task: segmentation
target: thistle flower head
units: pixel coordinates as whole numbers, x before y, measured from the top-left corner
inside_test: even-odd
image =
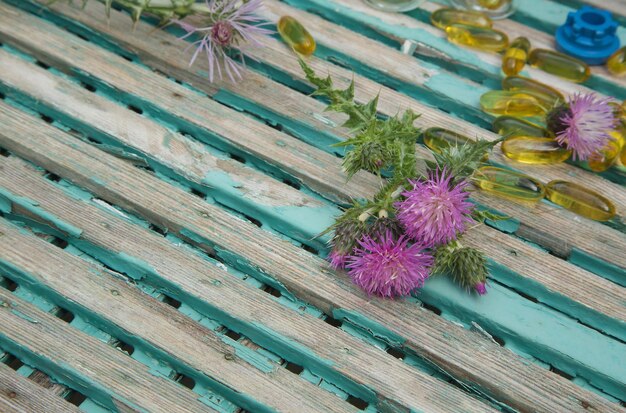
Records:
[[[408,239],[403,236],[396,238],[388,231],[375,239],[368,235],[364,235],[358,242],[359,246],[354,249],[353,255],[348,257],[346,266],[349,270],[349,274],[355,284],[361,287],[367,294],[385,297],[405,296],[415,289],[421,287],[429,275],[429,269],[433,262],[433,257],[423,251],[423,246],[419,244],[409,245]]]
[[[229,56],[228,50],[232,48],[241,48],[246,45],[261,46],[260,37],[273,33],[257,24],[262,20],[256,13],[262,5],[262,0],[252,0],[242,3],[238,0],[205,0],[206,4],[208,21],[206,27],[197,27],[187,22],[179,20],[171,20],[188,33],[181,38],[186,38],[195,34],[201,38],[190,44],[196,48],[190,62],[190,67],[200,54],[204,52],[208,60],[209,79],[212,83],[217,74],[218,79],[223,79],[222,69],[232,82],[241,77],[240,69],[234,59]],[[241,58],[241,63],[244,64],[243,52]]]
[[[397,217],[410,237],[428,247],[444,244],[456,238],[458,233],[464,232],[465,224],[473,221],[470,217],[473,207],[471,203],[467,201],[469,195],[465,190],[468,182],[462,182],[455,185],[451,184],[452,176],[443,171],[432,172],[426,181],[416,180],[409,180],[414,188],[403,193],[405,199],[396,203]]]
[[[548,124],[551,130],[555,135],[558,143],[573,151],[573,159],[587,160],[593,153],[603,148],[612,138],[609,133],[615,126],[617,121],[613,109],[609,103],[612,99],[606,98],[598,98],[594,93],[588,94],[577,94],[571,97],[568,102],[568,107],[557,107],[548,118]]]
[[[327,257],[327,260],[332,268],[336,270],[340,269],[345,268],[347,261],[348,257],[349,256],[338,251],[333,249],[329,254]]]

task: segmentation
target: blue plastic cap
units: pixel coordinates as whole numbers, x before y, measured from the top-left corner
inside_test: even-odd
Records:
[[[588,6],[584,6],[577,11],[569,13],[566,22],[557,29],[556,36],[557,49],[564,53],[571,55],[591,65],[601,65],[620,47],[620,42],[616,34],[618,23],[614,21],[611,14],[607,11]]]

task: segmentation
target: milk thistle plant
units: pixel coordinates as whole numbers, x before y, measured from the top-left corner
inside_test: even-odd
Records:
[[[262,19],[256,14],[263,5],[262,0],[207,0],[200,2],[193,0],[99,0],[103,2],[108,17],[114,4],[129,11],[133,22],[137,23],[143,14],[153,15],[161,20],[161,25],[174,24],[182,28],[186,33],[181,39],[189,38],[193,40],[189,47],[196,47],[189,62],[191,66],[200,55],[204,55],[208,62],[208,73],[209,79],[212,83],[215,78],[222,79],[225,75],[233,82],[242,77],[239,64],[231,57],[230,50],[239,49],[239,58],[241,65],[245,64],[244,57],[244,48],[249,47],[257,47],[262,46],[262,37],[274,32],[263,27]],[[183,19],[192,15],[201,17],[202,23],[199,27]],[[84,7],[88,0],[81,0]]]
[[[300,64],[307,78],[316,88],[314,94],[330,101],[327,109],[349,115],[343,126],[351,129],[351,138],[335,145],[347,148],[342,167],[350,179],[357,171],[364,170],[378,175],[382,181],[381,189],[372,199],[354,201],[323,234],[332,233],[328,260],[333,268],[346,270],[352,281],[369,294],[388,298],[407,295],[421,287],[431,274],[450,274],[458,284],[481,295],[486,293],[487,261],[482,251],[461,244],[462,236],[469,226],[488,219],[497,219],[495,215],[476,209],[469,199],[470,184],[474,171],[482,164],[485,154],[501,140],[489,142],[482,140],[460,146],[451,146],[434,155],[435,162],[418,159],[416,152],[416,141],[421,131],[412,124],[418,116],[410,110],[382,120],[377,114],[378,96],[363,105],[354,101],[354,81],[345,89],[335,89],[331,77],[321,78],[300,58]],[[418,171],[418,163],[426,164],[426,174]]]

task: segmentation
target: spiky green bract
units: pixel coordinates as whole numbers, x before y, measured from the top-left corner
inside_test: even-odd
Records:
[[[441,170],[446,169],[450,175],[454,176],[457,182],[471,176],[477,168],[483,165],[483,160],[493,147],[502,141],[505,137],[500,137],[502,138],[491,141],[480,139],[474,142],[468,142],[461,145],[450,146],[442,149],[440,153],[434,153],[435,162],[430,162],[429,166],[431,170]]]
[[[477,286],[485,283],[488,273],[487,264],[487,260],[483,252],[474,248],[461,246],[458,241],[453,241],[436,249],[434,256],[435,258],[435,265],[432,272],[434,274],[448,274],[453,277],[454,281],[463,287],[469,289],[473,289]]]
[[[415,144],[420,132],[413,124],[418,115],[409,110],[390,118],[384,119],[377,117],[377,111],[378,96],[365,104],[361,104],[354,101],[354,81],[345,89],[334,89],[331,77],[322,78],[317,76],[304,60],[300,59],[300,64],[308,80],[317,88],[312,94],[325,97],[330,102],[325,110],[343,113],[347,115],[348,119],[343,125],[351,130],[356,135],[334,146],[350,147],[343,161],[343,167],[349,179],[360,170],[364,170],[377,174],[382,170],[392,170],[394,175],[409,178],[415,177],[416,167]]]
[[[175,18],[180,19],[192,14],[207,15],[212,14],[204,2],[196,2],[196,0],[101,0],[104,4],[107,16],[109,16],[113,3],[129,11],[132,19],[136,23],[144,13],[147,13],[159,17],[163,23]],[[80,0],[83,8],[89,0]],[[60,0],[50,0],[48,4],[54,3]],[[73,0],[68,1],[73,4]]]

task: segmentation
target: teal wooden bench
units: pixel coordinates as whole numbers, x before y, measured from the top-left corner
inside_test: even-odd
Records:
[[[608,224],[589,220],[544,201],[533,208],[476,191],[474,201],[510,217],[469,231],[464,241],[487,252],[490,262],[489,293],[482,297],[467,293],[444,277],[432,278],[413,298],[393,301],[367,297],[342,273],[331,270],[325,262],[327,238],[316,238],[351,199],[373,196],[379,184],[374,176],[361,171],[347,185],[336,144],[347,137],[342,115],[323,111],[326,104],[309,95],[311,91],[292,52],[276,37],[265,48],[254,50],[242,81],[208,83],[206,63],[200,60],[191,68],[175,29],[155,30],[156,21],[141,20],[132,32],[128,14],[113,9],[108,20],[101,2],[90,1],[84,9],[60,1],[46,8],[34,0],[0,0],[0,412],[348,412],[626,412],[626,198],[624,166],[599,175],[572,163],[544,166],[513,163],[495,149],[490,161],[524,172],[544,182],[563,178],[592,188],[616,202],[619,217]],[[357,100],[365,102],[380,91],[379,112],[390,116],[408,107],[423,115],[415,121],[421,127],[439,126],[491,140],[499,137],[490,130],[491,117],[480,110],[478,97],[501,83],[500,57],[452,45],[427,19],[440,1],[406,14],[387,14],[367,7],[361,0],[265,0],[265,18],[273,23],[287,13],[305,24],[319,44],[308,63],[319,73],[330,73],[340,87],[355,79]],[[535,47],[553,47],[552,31],[580,1],[518,0],[519,8],[512,18],[495,24],[514,37],[520,33],[530,38]],[[626,78],[614,78],[602,67],[594,67],[591,80],[579,86],[528,67],[523,74],[557,87],[566,94],[592,90],[626,100]],[[617,33],[626,44],[626,7],[620,0],[590,1],[611,10],[622,25]],[[402,54],[399,47],[407,40],[415,42],[415,55]]]

